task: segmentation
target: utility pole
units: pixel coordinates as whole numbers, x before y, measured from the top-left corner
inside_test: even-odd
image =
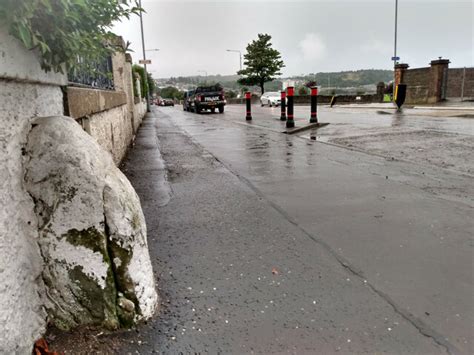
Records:
[[[141,32],[142,46],[143,54],[144,66],[145,76],[147,91],[146,101],[147,103],[147,112],[150,112],[150,106],[149,91],[148,78],[148,74],[146,60],[146,54],[145,43],[143,25],[143,18],[142,14],[144,12],[140,11],[140,22]],[[142,0],[139,0],[139,7],[142,8],[141,1]]]

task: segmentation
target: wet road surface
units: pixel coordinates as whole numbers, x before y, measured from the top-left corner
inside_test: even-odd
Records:
[[[142,200],[149,230],[149,242],[163,303],[160,316],[127,336],[129,351],[171,353],[183,352],[264,353],[472,353],[473,302],[472,297],[472,221],[473,195],[472,177],[459,171],[440,168],[427,162],[424,166],[281,134],[273,124],[263,128],[234,122],[242,115],[237,106],[229,106],[224,115],[198,115],[171,108],[158,109],[157,118],[148,118],[125,165],[131,180]],[[136,153],[143,162],[154,152],[152,143],[155,133],[166,165],[147,168],[146,164],[136,165]],[[148,178],[158,171],[167,173],[168,182]],[[166,204],[159,202],[170,197]]]

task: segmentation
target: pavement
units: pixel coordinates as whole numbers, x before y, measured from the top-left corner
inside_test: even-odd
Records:
[[[390,129],[404,128],[406,134],[394,134],[389,144],[399,144],[424,131],[452,135],[472,152],[472,120],[457,118],[431,121],[420,116],[399,117],[360,110],[350,113],[320,111],[320,120],[331,124],[307,135],[291,136],[280,133],[277,109],[253,107],[254,119],[250,124],[245,122],[241,105],[227,106],[225,114],[196,114],[184,112],[179,107],[154,109],[140,129],[138,138],[123,167],[141,198],[148,227],[149,244],[162,302],[158,316],[132,331],[111,336],[121,342],[120,353],[384,353],[423,354],[447,353],[472,354],[473,297],[472,211],[474,206],[471,161],[462,157],[452,166],[439,166],[436,159],[424,162],[419,151],[403,160],[386,154],[383,146],[377,152],[373,145],[358,147],[349,146],[362,136],[383,134],[386,140]],[[297,107],[294,112],[302,125],[306,107]],[[406,143],[423,146],[425,139],[411,138]],[[339,145],[330,140],[343,137],[347,139]],[[311,134],[319,136],[317,141],[310,139]]]

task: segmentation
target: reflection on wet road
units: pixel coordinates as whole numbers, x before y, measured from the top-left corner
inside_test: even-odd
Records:
[[[362,152],[312,141],[279,133],[281,127],[277,119],[280,109],[254,108],[252,124],[246,124],[240,106],[228,106],[224,115],[200,115],[185,113],[177,109],[159,109],[220,161],[309,235],[328,247],[331,252],[345,260],[378,290],[392,300],[397,311],[428,329],[466,353],[472,350],[471,327],[474,321],[472,297],[472,233],[474,226],[472,219],[474,189],[471,176],[473,164],[463,155],[468,151],[472,153],[473,141],[472,120],[456,118],[445,119],[419,116],[382,115],[372,112],[358,112],[321,109],[319,119],[332,124],[317,133],[319,139],[340,139],[339,145],[361,147]],[[297,106],[296,117],[304,118],[304,108]],[[443,166],[439,160],[455,159],[452,165]],[[401,151],[408,152],[407,159],[396,160]],[[410,150],[418,155],[414,158],[410,155]],[[435,150],[435,145],[442,145],[442,149]]]

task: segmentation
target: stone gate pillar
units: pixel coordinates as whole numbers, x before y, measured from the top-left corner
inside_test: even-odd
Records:
[[[401,83],[404,83],[404,74],[410,65],[406,64],[400,63],[402,64],[396,64],[395,67],[395,74],[394,91],[396,86],[397,85]]]
[[[427,103],[436,103],[441,101],[446,98],[446,94],[448,74],[448,69],[450,61],[447,59],[441,59],[441,57],[436,60],[432,60],[430,64],[431,65],[430,72],[428,96]]]

